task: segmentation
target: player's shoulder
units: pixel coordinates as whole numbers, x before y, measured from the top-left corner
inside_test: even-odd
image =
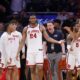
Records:
[[[7,32],[4,32],[1,36],[1,37],[5,37],[7,34]]]
[[[7,37],[7,32],[4,32],[1,36],[0,38],[2,39]]]
[[[28,26],[25,26],[23,30],[23,32],[27,32]]]
[[[43,25],[39,25],[40,27],[40,29],[41,31],[46,30],[44,26]]]

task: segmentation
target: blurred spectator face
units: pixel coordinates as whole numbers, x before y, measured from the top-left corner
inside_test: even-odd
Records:
[[[47,29],[51,34],[54,30],[54,27],[53,23],[47,23]]]
[[[61,24],[61,20],[57,19],[55,20],[54,21],[54,25],[55,29],[60,29],[61,27],[60,28]]]
[[[74,14],[71,12],[69,12],[67,17],[69,18],[67,19],[73,19],[74,18]]]
[[[2,5],[0,5],[0,12],[1,10],[4,14],[6,12],[6,8]]]
[[[79,29],[80,29],[80,19],[77,19],[75,27]]]
[[[60,26],[60,24],[56,22],[54,22],[54,27],[58,29]]]
[[[37,20],[36,16],[32,15],[31,17],[30,15],[29,21],[31,24],[35,24],[37,21]]]
[[[80,11],[76,13],[76,18],[80,18]]]
[[[2,22],[0,22],[0,31],[3,31],[4,27],[4,26]]]

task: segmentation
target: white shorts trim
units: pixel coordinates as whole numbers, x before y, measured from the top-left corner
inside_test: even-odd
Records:
[[[11,67],[16,66],[18,68],[20,68],[20,59],[18,60],[15,59],[17,58],[11,58],[11,61],[10,58],[8,58],[7,61],[7,67]]]

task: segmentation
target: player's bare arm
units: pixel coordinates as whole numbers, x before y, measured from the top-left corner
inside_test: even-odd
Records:
[[[67,30],[70,35],[70,37],[68,37],[73,39],[74,38],[74,34],[73,31],[71,31],[70,27],[66,26],[65,25],[64,29]]]
[[[26,34],[27,30],[27,28],[26,26],[23,30],[22,35],[22,39],[19,43],[19,49],[18,47],[17,57],[25,44],[26,36],[27,38],[27,32]]]
[[[64,41],[58,41],[50,37],[49,36],[44,26],[41,26],[41,30],[44,38],[48,41],[52,43],[55,43],[60,44]]]

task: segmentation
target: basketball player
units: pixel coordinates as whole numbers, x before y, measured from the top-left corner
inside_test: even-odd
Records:
[[[1,44],[1,39],[0,40],[0,78],[2,74],[5,67],[4,64],[4,58],[2,53]],[[4,29],[3,31],[4,27],[4,26],[3,22],[0,22],[0,39],[1,37],[1,34],[2,36]]]
[[[18,60],[17,62],[16,58],[16,54],[18,50],[20,39],[21,41],[22,36],[20,32],[16,31],[17,26],[17,22],[14,20],[10,22],[7,26],[7,31],[3,33],[2,37],[1,35],[2,44],[4,47],[4,49],[6,57],[7,69],[8,67],[7,76],[7,80],[19,80],[19,70],[17,69],[20,69],[20,61]]]
[[[5,59],[4,48],[3,50],[1,39],[0,40],[0,79],[2,76],[4,75],[2,75],[6,67],[5,64]]]
[[[20,51],[25,43],[26,38],[27,39],[26,44],[27,42],[27,65],[30,66],[31,72],[31,76],[32,80],[43,80],[43,64],[44,60],[43,55],[43,49],[42,38],[42,34],[46,40],[53,43],[61,44],[63,41],[57,41],[49,37],[47,33],[45,28],[37,23],[37,19],[35,15],[31,15],[29,18],[29,25],[28,26],[24,28],[23,32],[22,41],[21,40],[20,44],[17,54],[16,59],[18,56]],[[36,79],[36,70],[37,68],[38,79]]]
[[[80,76],[80,31],[79,31],[79,28],[75,25],[75,27],[73,28],[73,31],[71,31],[69,27],[65,27],[65,29],[70,33],[70,36],[72,38],[71,47],[69,51],[68,60],[67,62],[68,62],[68,66],[67,67],[69,69],[69,74],[71,76],[71,80],[77,80],[77,78],[78,76]],[[75,67],[77,68],[77,73],[75,73],[75,70],[74,69],[75,69]],[[72,77],[72,75],[75,75],[75,77]],[[77,77],[76,77],[76,74],[77,74]],[[71,74],[73,74],[71,75]]]

